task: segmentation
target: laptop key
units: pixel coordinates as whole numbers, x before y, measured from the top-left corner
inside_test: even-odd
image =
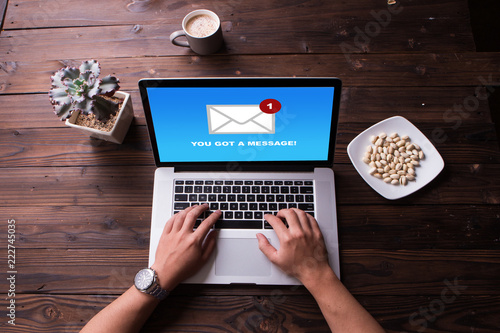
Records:
[[[305,211],[314,211],[314,204],[312,203],[300,203],[299,205],[298,203],[298,208]]]
[[[174,201],[179,202],[179,201],[183,202],[188,201],[188,195],[186,194],[175,194],[174,199]]]
[[[304,187],[300,187],[300,193],[303,194],[312,194],[313,192],[313,187],[309,187],[305,186]]]
[[[174,210],[184,210],[186,208],[190,207],[191,205],[190,203],[186,202],[175,202],[174,205]]]
[[[258,220],[220,220],[215,223],[215,228],[217,229],[221,229],[225,228],[230,229],[262,229],[262,221]]]

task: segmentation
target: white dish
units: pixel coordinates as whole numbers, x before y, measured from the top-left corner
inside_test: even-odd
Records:
[[[384,120],[372,126],[361,133],[354,139],[350,143],[347,148],[348,155],[355,168],[361,176],[374,190],[387,199],[394,200],[407,196],[422,188],[430,182],[441,172],[444,167],[444,162],[438,151],[421,131],[405,118],[400,116],[395,116]],[[417,143],[425,155],[424,159],[420,161],[420,166],[415,168],[416,173],[416,177],[414,181],[410,181],[406,186],[400,185],[393,185],[386,183],[381,179],[375,177],[369,174],[370,166],[362,161],[368,145],[373,145],[370,140],[370,136],[376,136],[383,132],[389,134],[396,132],[401,136],[408,135],[412,143]]]

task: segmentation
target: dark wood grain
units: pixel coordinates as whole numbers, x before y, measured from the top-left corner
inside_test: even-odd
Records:
[[[113,50],[116,57],[125,57],[138,54],[151,56],[179,54],[185,54],[187,49],[173,46],[168,39],[169,33],[180,29],[182,17],[192,10],[202,8],[212,9],[220,16],[223,25],[226,47],[224,52],[241,54],[284,53],[343,53],[346,49],[350,52],[404,52],[419,51],[436,52],[475,51],[466,1],[457,0],[440,3],[428,0],[389,7],[383,2],[366,4],[363,0],[345,2],[322,2],[317,0],[292,2],[270,1],[258,7],[243,1],[230,1],[223,4],[208,2],[198,2],[194,5],[183,1],[173,3],[157,1],[145,12],[134,13],[126,9],[126,2],[100,2],[93,0],[85,6],[79,1],[69,1],[63,7],[58,1],[47,1],[40,7],[29,1],[18,1],[7,13],[5,29],[16,29],[6,34],[19,41],[9,55],[29,56],[31,47],[40,48],[51,44],[58,47],[52,36],[56,30],[61,39],[74,39],[75,50],[61,49],[61,57],[66,58],[65,54],[79,54],[83,57],[103,57],[109,54],[109,45],[121,45]],[[44,28],[28,34],[18,29],[28,29],[33,27]],[[57,54],[47,51],[42,55],[51,60]],[[90,43],[97,45],[94,50],[86,46]],[[104,26],[106,30],[105,39],[101,38]],[[271,28],[280,33],[267,33]],[[453,13],[448,9],[451,5],[454,9]],[[76,28],[86,26],[84,31]],[[289,27],[301,27],[293,30]],[[76,16],[79,20],[70,19]]]
[[[328,332],[326,324],[318,313],[310,296],[284,296],[278,295],[273,297],[269,295],[264,297],[248,296],[206,296],[198,297],[172,296],[172,302],[163,303],[154,313],[142,332],[166,332],[193,331],[216,332],[227,331],[232,332],[239,328],[241,332],[272,332],[283,330],[298,332],[310,331],[319,332]],[[358,300],[382,323],[388,332],[415,331],[424,329],[435,332],[448,331],[467,333],[471,331],[483,333],[498,332],[499,326],[495,324],[495,314],[500,311],[498,307],[499,297],[473,297],[465,295],[460,295],[446,305],[444,311],[440,311],[438,299],[421,296],[357,296]],[[20,313],[15,332],[52,332],[57,331],[78,332],[89,319],[117,297],[94,295],[85,296],[28,294],[19,296]]]
[[[496,250],[500,249],[500,227],[497,205],[471,205],[424,205],[420,206],[402,205],[398,211],[383,205],[339,205],[337,209],[338,213],[338,226],[340,246],[344,249],[406,249],[410,250],[429,249],[473,249]],[[51,248],[68,249],[103,248],[148,249],[149,245],[151,210],[151,206],[117,206],[112,209],[106,206],[26,206],[0,208],[0,214],[19,223],[17,245],[22,249],[46,249],[49,243]]]
[[[101,58],[102,74],[116,74],[121,80],[123,90],[137,89],[137,83],[141,78],[158,77],[202,77],[227,76],[231,77],[246,76],[332,76],[341,78],[346,86],[362,86],[407,87],[458,86],[481,87],[485,82],[493,84],[500,82],[500,74],[499,70],[500,56],[496,53],[476,53],[440,54],[412,53],[410,54],[354,54],[347,60],[343,54],[278,55],[198,56],[180,57],[110,58]],[[28,62],[16,61],[3,63],[3,71],[0,71],[0,94],[29,93],[40,93],[49,90],[49,76],[66,64],[79,65],[81,61],[64,61]]]
[[[0,218],[16,220],[16,327],[0,321],[1,332],[78,332],[86,322],[131,285],[134,273],[147,264],[149,246],[154,164],[136,81],[146,77],[336,76],[344,80],[334,168],[336,185],[341,277],[348,289],[388,332],[500,332],[500,289],[497,282],[500,274],[500,151],[488,97],[500,87],[500,52],[476,52],[466,0],[398,0],[396,5],[365,0],[335,1],[308,0],[288,1],[153,1],[143,13],[127,10],[128,1],[0,0],[0,16],[7,7],[0,37]],[[142,331],[146,332],[329,332],[328,327],[315,301],[303,286],[181,285],[160,305]],[[345,148],[356,135],[375,123],[398,114],[412,121],[433,143],[445,160],[445,168],[431,183],[410,196],[394,201],[383,199],[360,178],[350,161]],[[119,76],[122,90],[132,93],[135,119],[123,145],[107,143],[73,131],[55,117],[47,96],[53,71],[92,58],[101,62],[101,73]],[[168,39],[171,32],[179,29],[184,14],[198,8],[210,8],[220,15],[226,45],[213,56],[198,56],[186,48],[174,47]],[[8,299],[6,283],[0,283],[0,306],[5,309]]]
[[[151,204],[154,166],[104,166],[100,167],[53,167],[41,168],[31,167],[2,169],[2,182],[6,188],[0,193],[0,204],[7,206],[21,206],[28,202],[33,206],[54,205],[60,206],[75,205],[121,205],[142,206]],[[500,176],[500,166],[496,164],[448,164],[432,184],[408,197],[399,200],[394,204],[498,204],[500,200],[500,185],[497,181]],[[357,173],[352,165],[339,164],[334,166],[337,188],[337,204],[387,204],[388,202],[371,189]],[[343,188],[351,188],[344,193]]]
[[[457,278],[457,284],[468,287],[462,291],[464,295],[500,295],[497,272],[500,267],[500,250],[448,250],[442,249],[412,250],[346,249],[340,248],[340,267],[342,281],[351,292],[358,295],[439,295],[446,284],[445,280],[453,281]],[[148,249],[142,249],[21,249],[17,255],[19,273],[24,272],[19,278],[19,287],[15,290],[20,293],[81,294],[122,294],[131,284],[131,279],[138,270],[147,265]],[[207,286],[195,292],[203,294],[230,295],[245,293],[245,288],[224,288],[224,286]],[[289,286],[275,286],[269,288],[287,292],[296,292]],[[256,291],[261,287],[251,287]],[[415,290],[414,285],[421,286]]]

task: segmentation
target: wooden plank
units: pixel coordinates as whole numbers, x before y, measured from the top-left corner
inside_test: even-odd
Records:
[[[45,205],[50,202],[59,206],[84,204],[146,206],[151,204],[153,184],[153,176],[155,168],[151,166],[147,167],[134,166],[124,167],[111,167],[98,168],[78,167],[64,167],[3,169],[1,173],[1,183],[5,185],[0,201],[3,205],[10,202],[16,205],[24,205],[33,198],[31,205]],[[9,200],[8,195],[13,195]]]
[[[328,26],[333,20],[326,15],[337,14],[339,19],[354,18],[362,22],[367,17],[370,21],[378,19],[371,11],[378,12],[382,10],[391,11],[390,24],[398,19],[405,20],[409,18],[416,19],[426,19],[430,22],[450,19],[461,20],[463,25],[468,26],[469,19],[467,2],[462,0],[440,1],[423,0],[418,3],[408,4],[401,4],[391,7],[383,3],[374,4],[363,0],[352,0],[348,4],[333,2],[326,3],[316,0],[303,1],[299,3],[288,3],[275,0],[266,2],[262,1],[246,2],[234,1],[222,4],[210,1],[201,1],[195,4],[181,2],[172,4],[152,1],[152,5],[143,12],[133,12],[125,7],[130,2],[108,3],[102,3],[95,0],[91,0],[85,6],[75,0],[67,0],[67,5],[63,6],[56,0],[43,0],[43,6],[38,6],[37,1],[27,0],[20,0],[15,7],[10,8],[8,13],[9,29],[22,29],[50,27],[99,26],[123,24],[135,24],[175,22],[180,23],[185,14],[195,9],[208,8],[218,13],[222,21],[229,19],[241,21],[249,20],[254,21],[261,16],[263,21],[279,18],[283,20],[296,19],[302,17],[315,18],[319,21],[326,21],[322,26],[328,32],[333,28]],[[311,29],[322,24],[318,21]],[[429,10],[435,15],[429,18]],[[380,23],[385,18],[379,17]]]
[[[396,208],[386,205],[337,205],[339,241],[342,249],[362,249],[366,248],[386,250],[449,249],[490,249],[500,250],[500,226],[497,205],[425,205],[421,206],[405,205]],[[104,248],[149,249],[151,206],[32,206],[28,204],[22,207],[0,207],[0,215],[16,221],[17,229],[16,246],[21,249],[43,249],[47,247],[65,249]]]
[[[375,123],[392,115],[400,115],[412,120],[417,120],[422,123],[433,123],[454,127],[458,125],[474,123],[492,123],[490,110],[487,99],[489,92],[485,87],[389,87],[344,87],[342,93],[339,123]],[[47,96],[48,86],[45,93],[25,95],[0,95],[0,129],[42,128],[53,127],[64,127],[62,123],[58,121],[53,112]],[[125,92],[131,93],[135,117],[134,124],[145,125],[144,114],[140,96],[137,88]],[[472,111],[463,110],[464,101],[478,94],[477,105]]]
[[[422,123],[430,123],[455,126],[473,122],[486,123],[492,123],[488,101],[488,97],[491,92],[481,85],[478,79],[478,86],[472,87],[368,87],[359,86],[342,88],[340,123],[375,123],[382,120],[390,115],[400,115],[408,119]],[[477,102],[473,108],[468,106],[469,101]],[[493,92],[496,87],[490,87]],[[467,103],[467,110],[463,107]]]
[[[396,205],[427,204],[450,204],[454,203],[467,204],[477,204],[481,203],[496,204],[500,203],[500,186],[496,180],[497,178],[496,173],[500,172],[500,166],[483,164],[459,165],[445,164],[444,170],[434,179],[432,183],[411,195],[390,203]],[[380,196],[364,182],[351,165],[334,165],[337,198],[337,204],[352,204],[356,205],[371,204],[379,204],[388,205],[387,199]]]
[[[340,249],[341,278],[348,289],[358,295],[440,295],[447,281],[467,287],[463,295],[500,295],[500,287],[497,282],[500,271],[500,250],[447,250],[441,249],[417,250]],[[50,249],[19,249],[16,253],[17,280],[16,293],[82,294],[120,294],[132,284],[131,279],[139,269],[147,265],[148,249],[76,249],[72,250]],[[252,286],[234,290],[228,286],[204,286],[202,293],[214,295],[240,295]],[[289,286],[273,286],[271,290],[275,289],[285,293],[296,291]],[[260,287],[254,287],[258,294]],[[186,284],[185,289],[191,287]]]
[[[342,249],[361,249],[365,248],[382,249],[460,249],[500,249],[500,236],[499,211],[497,206],[473,205],[455,206],[441,205],[426,205],[420,206],[404,205],[396,207],[385,205],[337,205],[337,214],[339,242]],[[342,196],[341,192],[337,191],[337,196]]]
[[[23,128],[65,128],[64,122],[59,120],[54,113],[48,97],[48,93],[50,89],[50,82],[45,92],[40,94],[12,95],[0,95],[0,118],[3,120],[0,124],[0,129],[13,129],[17,130]],[[129,91],[121,90],[131,94],[134,112],[134,120],[132,124],[146,125],[140,95],[137,86],[135,91]]]
[[[457,86],[481,87],[486,84],[493,85],[500,80],[500,53],[427,54],[419,53],[410,54],[375,54],[353,55],[347,60],[343,55],[318,54],[304,55],[261,55],[222,56],[162,57],[99,59],[103,75],[110,74],[117,75],[121,80],[123,90],[136,90],[138,79],[152,77],[200,77],[227,76],[231,77],[246,76],[335,76],[343,79],[345,86],[429,87],[436,86]],[[72,61],[12,62],[2,63],[3,69],[0,73],[0,94],[31,93],[45,93],[49,88],[48,81],[51,74],[66,64],[79,65],[81,60]]]
[[[132,126],[123,143],[118,145],[100,140],[92,139],[87,135],[68,127],[64,126],[59,128],[0,130],[0,167],[31,166],[61,166],[84,165],[90,166],[103,165],[155,165],[146,126]],[[433,124],[415,122],[412,115],[411,121],[429,138],[433,141],[443,158],[449,163],[500,163],[500,152],[495,128],[493,124],[486,125],[482,124],[463,125],[456,129],[452,127],[440,127]],[[340,124],[337,135],[335,163],[351,163],[346,151],[347,145],[362,131],[372,125],[367,123]],[[440,129],[440,134],[436,135],[436,128]]]
[[[221,331],[233,332],[239,329],[240,332],[269,328],[266,332],[309,331],[319,332],[328,330],[321,314],[310,296],[292,296],[280,297],[268,295],[259,298],[244,296],[190,297],[174,295],[160,305],[147,322],[142,331],[147,332],[188,331],[204,332]],[[483,296],[477,297],[447,293],[445,307],[441,310],[439,300],[423,296],[355,296],[358,300],[389,333],[424,330],[447,333],[451,331],[459,333],[477,332],[482,333],[497,332],[500,325],[499,319],[492,314],[500,312],[500,300],[498,296]],[[16,319],[16,332],[78,332],[97,313],[116,298],[115,296],[91,295],[86,296],[25,294],[16,296],[17,311],[19,315]],[[0,303],[3,307],[5,302],[2,298]],[[409,319],[412,314],[414,320]]]
[[[290,30],[287,36],[267,33],[268,26],[248,17],[235,21],[225,21],[223,27],[225,44],[218,54],[253,54],[322,53],[380,53],[416,51],[423,52],[475,52],[473,40],[469,25],[463,24],[459,18],[436,20],[425,18],[410,21],[401,17],[397,21],[393,20],[388,28],[383,30],[372,39],[368,37],[368,43],[358,41],[356,30],[372,23],[379,24],[374,19],[371,23],[368,17],[357,20],[340,18],[329,24],[330,18],[296,17],[275,21],[282,27],[276,27],[286,32],[292,26],[311,26],[305,32]],[[15,30],[6,30],[0,38],[0,53],[4,61],[18,61],[25,62],[45,60],[71,59],[76,53],[81,58],[105,58],[111,56],[118,57],[151,56],[184,55],[195,54],[188,48],[174,46],[168,39],[169,32],[181,29],[179,22],[170,20],[161,24],[151,25],[146,22],[108,26]],[[71,47],[63,47],[60,41],[71,40]],[[456,27],[451,37],[449,31],[450,26]],[[332,16],[328,12],[317,16]],[[317,10],[323,10],[318,5]]]
[[[107,167],[46,167],[2,168],[0,175],[0,181],[4,188],[0,193],[0,204],[6,206],[25,206],[28,201],[32,206],[55,205],[61,206],[72,205],[114,205],[149,206],[151,202],[154,166],[109,166]],[[423,189],[409,196],[392,203],[399,205],[422,204],[440,205],[438,204],[500,204],[500,186],[497,181],[500,177],[500,166],[496,164],[447,164],[439,176]],[[387,204],[387,200],[380,196],[364,182],[351,164],[339,164],[334,166],[336,177],[337,205],[350,204],[360,205],[376,204]]]
[[[461,123],[461,126],[441,126],[435,123],[431,124],[419,122],[418,117],[411,115],[409,119],[434,145],[447,163],[500,163],[500,153],[496,130],[494,124],[486,125],[471,125]],[[359,134],[373,124],[340,124],[337,133],[335,163],[351,163],[347,153],[347,145]],[[367,140],[366,145],[372,144]],[[382,120],[387,117],[379,117]]]
[[[0,207],[0,212],[9,218],[16,220],[16,247],[24,249],[31,248],[58,248],[68,249],[83,248],[113,248],[117,249],[124,248],[149,249],[151,214],[151,206],[116,206],[112,207],[106,206],[43,206],[39,207],[27,205],[17,208],[12,207],[6,208]]]
[[[18,1],[7,13],[5,29],[29,29],[28,35],[41,37],[33,39],[33,47],[38,49],[38,40],[45,41],[44,35],[55,35],[48,29],[31,29],[59,27],[60,40],[71,40],[76,49],[76,54],[84,55],[92,51],[80,42],[88,40],[99,43],[104,42],[102,35],[106,36],[106,41],[118,42],[136,46],[148,55],[160,55],[185,53],[187,49],[173,47],[167,38],[170,33],[180,28],[182,17],[195,8],[209,8],[217,12],[221,18],[227,46],[225,53],[329,53],[352,52],[398,52],[413,51],[452,52],[475,51],[469,20],[467,2],[463,0],[440,3],[431,0],[387,6],[384,2],[376,3],[360,0],[347,3],[311,1],[306,1],[296,4],[273,0],[248,3],[237,2],[221,4],[210,2],[191,4],[179,2],[173,4],[157,1],[145,12],[132,12],[126,9],[126,3],[98,2],[94,0],[84,6],[76,1],[70,1],[63,7],[56,1],[45,1],[41,7],[34,1]],[[119,57],[130,56],[126,46],[115,49]],[[96,48],[90,56],[95,57],[108,48],[108,46]],[[279,34],[268,34],[271,25]],[[25,52],[26,57],[34,52]],[[63,53],[70,50],[60,49]],[[87,26],[96,26],[92,30]],[[75,40],[76,35],[82,40]],[[456,10],[450,11],[451,6]]]

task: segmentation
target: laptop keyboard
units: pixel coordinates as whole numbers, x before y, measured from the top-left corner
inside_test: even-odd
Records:
[[[196,222],[196,226],[213,211],[222,210],[222,217],[215,223],[215,228],[248,229],[272,229],[271,225],[263,219],[265,214],[276,214],[279,210],[287,208],[299,208],[314,216],[314,184],[312,180],[202,180],[186,180],[176,179],[174,190],[174,214],[188,207],[205,203],[209,203],[209,209]]]

